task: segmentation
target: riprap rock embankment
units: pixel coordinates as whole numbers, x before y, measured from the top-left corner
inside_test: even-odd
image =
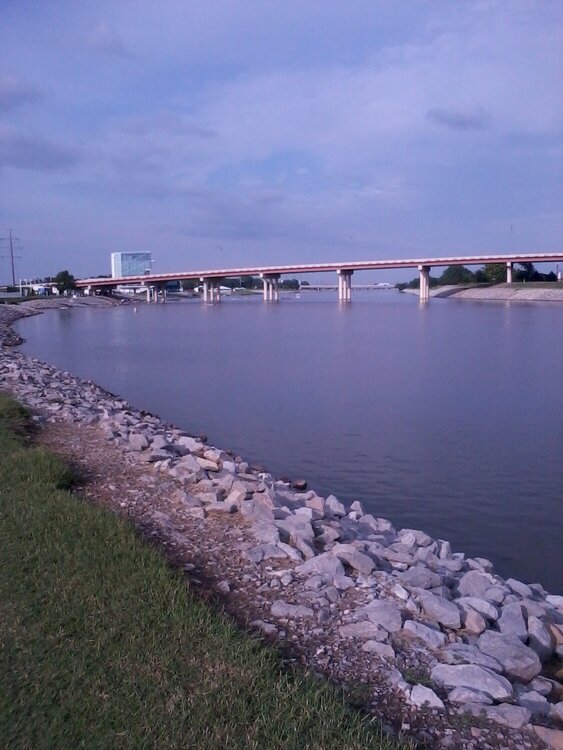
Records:
[[[459,714],[482,715],[510,729],[518,739],[514,747],[531,747],[531,728],[555,748],[561,742],[563,717],[562,657],[563,653],[563,596],[549,594],[539,585],[499,577],[490,561],[452,551],[450,543],[415,529],[395,529],[390,521],[367,512],[358,501],[347,507],[332,495],[326,498],[293,486],[206,442],[151,415],[131,408],[128,403],[91,383],[14,351],[3,350],[0,360],[0,385],[51,422],[98,425],[107,441],[131,461],[146,465],[164,481],[173,483],[175,501],[181,504],[186,515],[201,521],[220,516],[244,529],[238,551],[253,572],[246,582],[261,599],[261,616],[251,623],[269,637],[315,644],[311,665],[319,672],[324,668],[346,680],[356,679],[358,664],[376,665],[382,693],[393,693],[415,712],[419,709],[450,720]],[[222,583],[225,594],[242,582],[228,580]],[[171,524],[156,510],[154,524]],[[472,747],[481,747],[474,733]]]

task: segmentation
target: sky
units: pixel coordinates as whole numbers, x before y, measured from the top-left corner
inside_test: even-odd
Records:
[[[103,0],[83,4],[73,1],[0,0],[0,229],[3,237],[10,227],[21,240],[16,276],[49,276],[64,268],[81,277],[108,273],[111,251],[152,251],[155,272],[221,267],[488,253],[563,251],[563,2],[414,0]],[[401,280],[406,272],[381,272],[374,281]],[[9,280],[9,260],[1,258],[0,283]]]

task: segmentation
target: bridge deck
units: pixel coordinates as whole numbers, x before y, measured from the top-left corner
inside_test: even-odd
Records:
[[[563,253],[534,253],[526,254],[463,256],[384,260],[366,261],[349,261],[312,264],[301,264],[201,270],[132,276],[117,278],[96,278],[77,280],[77,287],[96,287],[135,284],[161,283],[176,280],[208,278],[208,279],[247,276],[301,274],[327,272],[393,269],[458,265],[480,265],[488,263],[563,262]]]

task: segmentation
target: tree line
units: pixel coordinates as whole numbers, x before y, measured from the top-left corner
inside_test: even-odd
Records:
[[[506,283],[506,263],[490,263],[474,272],[462,265],[449,265],[439,277],[429,277],[430,287],[448,285],[491,284]],[[535,269],[532,263],[519,263],[520,268],[513,268],[513,282],[557,282],[557,276],[553,271],[547,274],[543,274]],[[419,288],[420,280],[417,276],[409,282],[397,284],[397,288],[401,289],[410,288]]]

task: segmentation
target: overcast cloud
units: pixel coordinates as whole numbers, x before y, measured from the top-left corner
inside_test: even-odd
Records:
[[[152,250],[156,271],[274,262],[371,259],[480,251],[504,252],[561,250],[563,233],[563,11],[562,2],[487,2],[340,0],[266,2],[262,0],[122,1],[35,3],[28,0],[5,0],[0,35],[0,207],[1,227],[13,228],[24,244],[18,271],[22,276],[53,273],[64,267],[81,276],[108,272],[111,250]],[[6,261],[0,261],[0,282],[7,279]]]

